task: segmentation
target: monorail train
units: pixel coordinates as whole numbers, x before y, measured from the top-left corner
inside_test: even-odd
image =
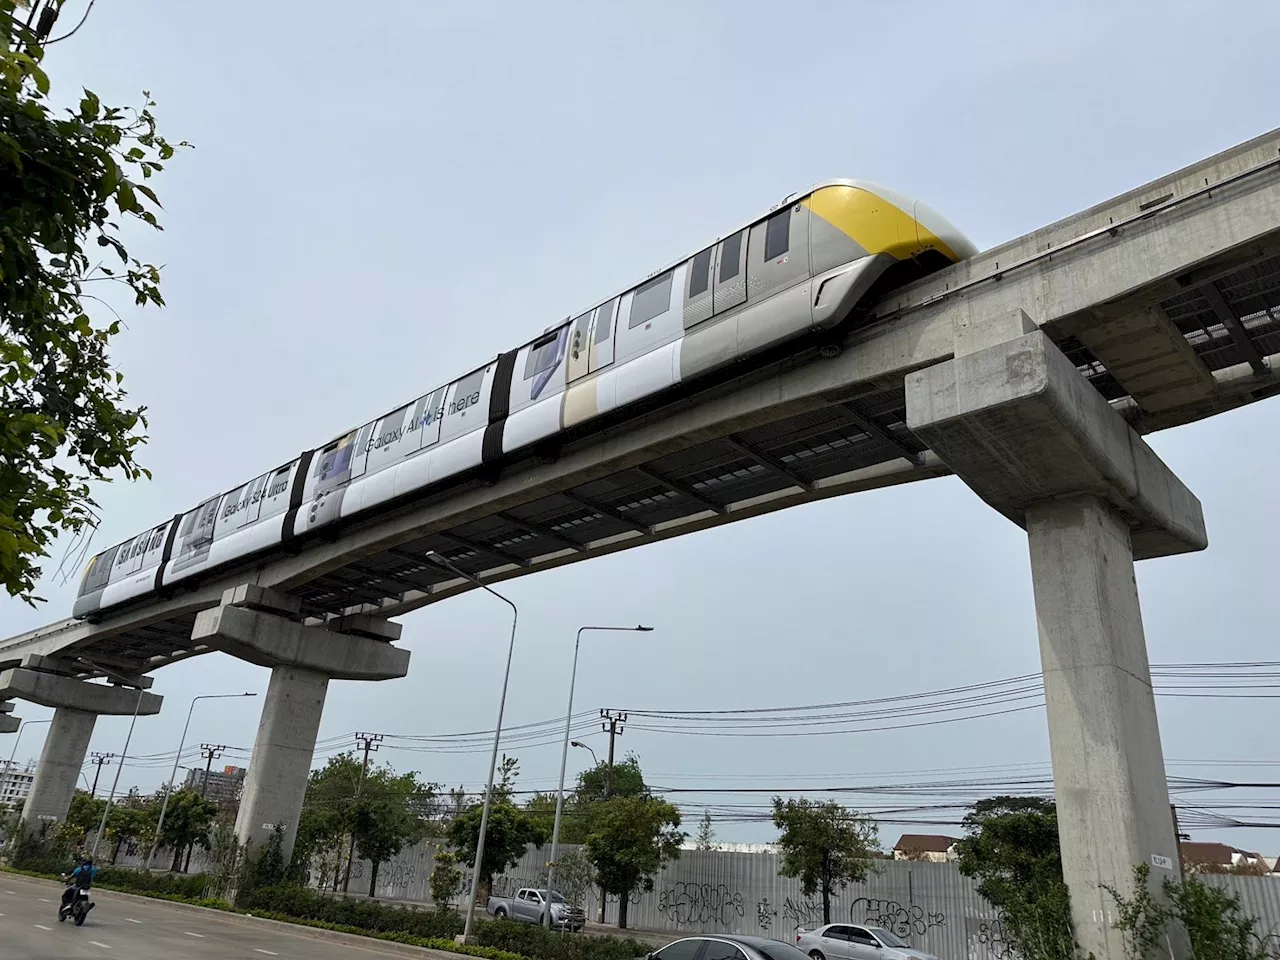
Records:
[[[563,433],[614,420],[675,387],[690,384],[798,338],[840,326],[868,296],[973,255],[977,249],[947,221],[926,206],[872,183],[837,179],[788,197],[758,218],[633,286],[551,327],[535,339],[377,419],[350,430],[327,443],[98,554],[86,566],[72,616],[93,619],[107,609],[193,584],[196,577],[273,549],[296,549],[300,540],[383,505],[432,490],[469,473],[526,456]]]

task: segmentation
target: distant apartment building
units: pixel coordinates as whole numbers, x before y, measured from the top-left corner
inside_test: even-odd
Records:
[[[234,807],[239,801],[246,773],[246,769],[235,766],[227,766],[220,771],[197,769],[189,769],[184,785],[184,789],[196,791],[216,803],[221,807]]]
[[[24,768],[6,761],[0,761],[0,810],[20,808],[24,805],[34,780],[34,767],[29,764]]]

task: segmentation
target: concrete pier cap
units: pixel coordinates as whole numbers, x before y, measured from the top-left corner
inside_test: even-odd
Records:
[[[20,728],[21,720],[10,715],[15,708],[15,704],[11,701],[7,700],[0,700],[0,733],[14,733]]]
[[[10,668],[0,673],[0,698],[17,698],[46,707],[69,709],[96,715],[131,716],[136,710],[139,717],[159,714],[163,701],[163,696],[143,691],[139,702],[139,690],[99,683],[24,667]]]
[[[297,622],[299,606],[296,598],[260,587],[246,585],[225,591],[222,605],[198,613],[191,639],[251,663],[272,668],[285,665],[319,673],[331,679],[356,680],[398,679],[407,675],[410,652],[392,645],[391,641],[400,638],[401,625],[366,616],[350,616],[318,626]]]
[[[1018,310],[984,325],[957,325],[955,358],[906,376],[907,425],[987,503],[1026,530],[1026,510],[1035,504],[1064,497],[1090,495],[1110,505],[1129,525],[1135,561],[1202,550],[1208,546],[1203,511],[1196,497],[1023,311]]]

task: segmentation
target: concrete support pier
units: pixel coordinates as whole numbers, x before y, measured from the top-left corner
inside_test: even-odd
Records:
[[[4,700],[0,700],[0,733],[14,733],[18,731],[21,725],[21,720],[11,715],[16,706],[12,701]]]
[[[99,715],[132,715],[136,709],[139,717],[158,714],[164,698],[149,692],[87,681],[52,671],[77,669],[40,656],[26,659],[24,666],[0,672],[0,698],[13,697],[54,708],[55,712],[23,811],[24,830],[32,832],[65,820]],[[139,684],[150,685],[150,678],[139,678]]]
[[[391,644],[400,635],[400,625],[363,616],[347,617],[319,627],[300,623],[298,599],[249,585],[228,590],[221,605],[198,614],[192,639],[253,663],[272,668],[272,673],[235,826],[239,841],[251,849],[264,842],[278,826],[283,832],[283,855],[286,865],[291,857],[329,681],[333,679],[384,680],[407,676],[409,652]]]
[[[1070,891],[1075,935],[1083,953],[1099,960],[1124,960],[1122,940],[1113,926],[1115,905],[1102,886],[1129,892],[1135,864],[1150,865],[1153,893],[1162,897],[1161,882],[1174,877],[1178,858],[1133,561],[1203,549],[1207,544],[1200,503],[1021,310],[983,324],[957,324],[955,358],[907,377],[907,423],[981,498],[1027,530],[1045,686],[1064,876]],[[1167,944],[1176,960],[1190,955],[1176,930]]]

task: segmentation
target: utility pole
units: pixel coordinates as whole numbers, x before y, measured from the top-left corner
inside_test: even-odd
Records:
[[[200,746],[201,756],[207,761],[201,785],[200,794],[202,800],[206,796],[210,773],[213,760],[219,758],[226,749],[226,745],[202,743]],[[188,872],[193,851],[194,843],[188,845],[185,857],[183,869],[184,874]]]
[[[91,755],[91,761],[96,767],[91,793],[91,798],[96,798],[96,791],[101,771],[102,766],[108,763],[115,757],[115,753],[107,753],[93,752]]]
[[[609,734],[609,746],[606,773],[606,781],[604,799],[608,798],[611,792],[613,771],[615,756],[615,745],[616,737],[624,732],[624,725],[628,717],[624,712],[601,708],[600,713],[602,720],[602,730]]]
[[[609,734],[609,742],[604,795],[606,801],[611,794],[613,770],[615,757],[615,742],[617,737],[624,732],[627,717],[624,712],[601,708],[600,713],[602,720],[602,730]],[[603,924],[605,920],[607,901],[607,895],[605,889],[601,885],[600,897],[599,922]]]
[[[201,785],[200,796],[204,798],[207,792],[207,788],[213,760],[219,758],[227,748],[226,745],[221,745],[202,743],[200,747],[201,755],[206,761],[206,765]]]
[[[363,759],[360,776],[355,793],[355,800],[360,797],[369,762],[370,752],[380,749],[380,743],[384,738],[383,734],[356,733],[357,748],[363,750]],[[343,890],[344,894],[348,892],[354,854],[355,837],[353,832],[349,840],[349,846],[343,884]]]

